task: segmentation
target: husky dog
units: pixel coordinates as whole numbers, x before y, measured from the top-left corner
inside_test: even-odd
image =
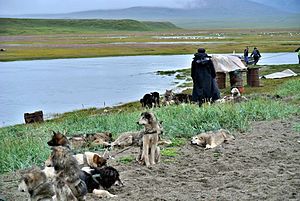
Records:
[[[80,180],[80,173],[81,171],[77,162],[77,161],[70,152],[68,148],[61,146],[52,147],[52,152],[48,160],[51,166],[54,167],[55,173],[55,187],[58,200],[79,200],[77,201],[85,200],[85,196],[87,193],[87,187],[84,181]]]
[[[71,140],[72,147],[76,148],[87,147],[102,146],[106,147],[109,146],[109,145],[112,140],[112,133],[108,132],[103,132],[101,133],[95,133],[80,135],[76,135],[69,138],[70,142]]]
[[[227,142],[230,140],[234,140],[235,138],[228,131],[224,129],[221,129],[214,132],[212,131],[201,133],[193,137],[192,136],[191,144],[201,146],[206,148],[204,149],[208,149],[216,147],[220,145],[225,142]]]
[[[140,142],[142,138],[143,134],[142,132],[138,131],[134,132],[129,132],[121,133],[117,139],[111,143],[111,147],[119,147],[123,148],[129,146],[139,146],[141,142]]]
[[[172,90],[166,90],[166,91],[163,98],[162,103],[164,106],[167,106],[175,103],[174,99],[173,101],[174,97],[174,92],[173,94]]]
[[[143,112],[138,122],[137,123],[144,126],[144,128],[142,140],[142,144],[138,158],[137,158],[140,163],[145,163],[147,167],[148,167],[157,163],[160,161],[160,149],[158,146],[159,136],[161,133],[161,127],[155,116],[152,112]],[[150,149],[150,154],[149,152]]]
[[[53,135],[50,141],[46,142],[50,146],[64,146],[70,148],[79,148],[89,146],[98,146],[100,145],[105,146],[109,146],[111,141],[112,141],[112,134],[108,132],[98,133],[88,134],[77,136],[75,136],[68,138],[63,134],[62,133],[53,131]]]
[[[24,192],[28,192],[30,197],[28,201],[56,201],[56,195],[53,183],[47,179],[47,177],[45,173],[40,169],[36,167],[33,168],[25,172],[26,173],[22,175],[22,178],[18,188],[19,191]]]
[[[179,93],[176,94],[171,91],[173,90],[166,90],[164,97],[162,101],[164,106],[170,105],[175,103],[175,104],[179,105],[177,104],[186,103],[191,103],[192,99],[192,95],[189,94]]]

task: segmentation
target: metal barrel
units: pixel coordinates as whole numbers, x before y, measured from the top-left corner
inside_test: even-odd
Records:
[[[253,68],[248,68],[247,75],[247,85],[251,87],[258,87],[260,86],[259,73],[259,67],[255,67]]]
[[[242,93],[244,92],[243,78],[243,76],[242,72],[244,71],[236,70],[235,71],[229,72],[230,80],[231,89],[232,88],[238,88],[241,94]]]
[[[217,84],[219,89],[223,89],[226,88],[226,73],[222,72],[217,72],[216,74],[216,78]]]

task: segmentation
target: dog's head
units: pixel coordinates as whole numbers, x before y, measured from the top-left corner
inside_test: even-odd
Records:
[[[138,122],[136,122],[140,125],[149,125],[153,123],[154,122],[156,122],[156,118],[154,114],[151,112],[143,112],[141,115],[141,116]]]
[[[232,88],[231,90],[231,94],[233,97],[237,97],[241,96],[240,92],[238,88]]]
[[[97,167],[101,167],[105,165],[106,165],[107,161],[107,159],[98,155],[99,154],[94,154],[93,158],[93,162],[96,166]]]
[[[192,137],[191,142],[192,145],[205,146],[206,144],[206,138],[203,134],[199,134],[199,135]]]
[[[50,141],[49,141],[46,143],[50,146],[64,146],[70,148],[70,143],[66,136],[59,132],[57,132],[53,131],[53,135]]]
[[[19,191],[23,192],[27,192],[30,194],[32,194],[34,189],[40,185],[46,182],[47,180],[46,176],[44,172],[38,168],[34,167],[23,174],[19,185],[18,188]]]
[[[170,101],[171,100],[173,99],[173,95],[174,95],[172,91],[173,90],[166,90],[165,94],[164,95],[165,99]]]

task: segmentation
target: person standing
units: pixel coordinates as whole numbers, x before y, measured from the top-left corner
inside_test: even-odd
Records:
[[[247,67],[249,61],[248,58],[249,50],[248,45],[244,50],[244,60],[246,64]]]
[[[198,102],[200,107],[204,102],[213,102],[218,99],[220,98],[220,94],[215,78],[216,78],[216,74],[214,66],[210,56],[207,55],[204,48],[198,48],[198,53],[194,54],[195,58],[194,56],[191,67],[191,75],[193,82],[192,101],[197,102]]]
[[[298,60],[300,65],[300,47],[296,49],[295,52],[298,52]]]
[[[254,51],[253,49],[251,56],[250,54],[251,58],[253,55],[254,61],[254,65],[256,65],[259,60],[261,56],[259,50],[255,47],[254,46]]]

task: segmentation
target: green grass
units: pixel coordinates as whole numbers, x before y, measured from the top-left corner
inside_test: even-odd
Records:
[[[167,147],[169,148],[166,148],[162,150],[161,151],[161,155],[167,157],[174,157],[178,155],[178,148],[173,148]]]
[[[180,29],[169,22],[144,22],[133,20],[126,19],[124,20],[114,20],[92,19],[80,19],[82,20],[74,19],[22,19],[4,18],[0,18],[0,35],[32,35],[39,34],[63,34],[88,33],[97,33],[105,31],[157,31],[175,29]]]
[[[51,135],[51,130],[63,131],[67,131],[69,136],[75,133],[87,133],[104,131],[108,131],[112,132],[115,138],[120,132],[137,130],[142,129],[135,123],[140,115],[140,111],[134,111],[130,112],[124,112],[108,114],[99,114],[91,116],[81,115],[81,113],[76,113],[70,114],[61,119],[46,122],[42,124],[22,125],[0,128],[0,137],[2,140],[0,143],[0,156],[1,160],[0,165],[0,169],[2,173],[30,166],[34,164],[38,165],[45,161],[50,152],[50,150],[46,143]],[[221,105],[213,105],[210,107],[204,107],[200,108],[195,105],[183,105],[158,108],[154,110],[159,120],[163,120],[164,131],[165,138],[173,139],[178,137],[187,139],[199,132],[224,128],[231,130],[244,131],[248,129],[250,121],[268,120],[287,117],[291,115],[299,114],[299,107],[282,102],[270,100],[258,99],[244,103],[233,105],[229,104]],[[181,142],[176,143],[181,145]]]
[[[293,128],[294,128],[294,130],[300,133],[300,123],[296,123],[298,124],[295,124]]]
[[[128,164],[133,162],[135,159],[135,157],[131,155],[129,156],[124,156],[119,158],[118,161],[119,162],[124,164]]]

